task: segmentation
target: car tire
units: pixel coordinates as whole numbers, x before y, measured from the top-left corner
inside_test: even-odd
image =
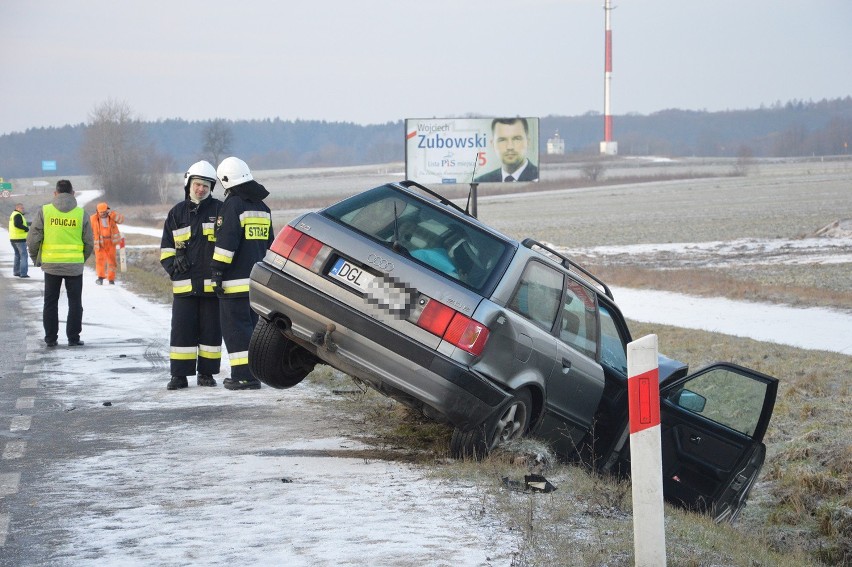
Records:
[[[511,440],[523,437],[527,433],[531,420],[532,405],[530,392],[526,389],[520,389],[498,411],[483,424],[468,430],[454,429],[450,444],[450,453],[453,458],[478,460],[483,458],[493,450]]]
[[[293,387],[302,381],[313,369],[317,362],[316,358],[307,350],[285,337],[274,324],[260,317],[251,337],[248,354],[250,371],[259,380],[270,387],[281,389]]]

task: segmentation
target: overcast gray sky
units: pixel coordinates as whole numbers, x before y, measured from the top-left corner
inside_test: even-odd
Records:
[[[214,0],[0,0],[0,134],[40,127],[84,123],[95,106],[108,99],[124,101],[143,119],[317,119],[368,124],[418,117],[575,115],[603,110],[604,0],[246,0],[242,2]],[[672,108],[708,111],[751,108],[797,99],[815,101],[852,95],[852,0],[613,0],[613,46],[612,113],[647,113]]]

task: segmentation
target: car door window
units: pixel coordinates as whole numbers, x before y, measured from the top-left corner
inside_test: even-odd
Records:
[[[564,277],[561,273],[537,261],[530,261],[526,267],[515,292],[509,304],[509,308],[515,311],[544,329],[549,331],[553,328],[560,305],[559,301],[562,293]]]
[[[599,309],[600,316],[601,336],[601,364],[605,365],[623,375],[627,376],[627,367],[626,344],[610,312],[605,306],[601,305]]]
[[[597,351],[597,321],[594,294],[583,285],[569,278],[563,297],[561,320],[559,328],[559,337],[562,341],[591,358],[595,358]]]
[[[753,436],[760,420],[767,388],[767,384],[724,368],[718,368],[696,376],[668,395],[668,399],[679,406],[729,428],[749,436]]]

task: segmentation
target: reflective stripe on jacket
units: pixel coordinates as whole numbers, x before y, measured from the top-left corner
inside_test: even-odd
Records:
[[[80,264],[84,263],[82,230],[83,226],[84,211],[81,207],[77,207],[66,213],[62,212],[52,204],[43,205],[44,224],[44,237],[41,250],[41,263],[59,263]]]

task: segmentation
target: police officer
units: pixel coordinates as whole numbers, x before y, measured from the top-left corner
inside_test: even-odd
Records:
[[[24,278],[29,278],[28,271],[28,257],[26,241],[29,228],[24,213],[24,205],[21,203],[17,203],[10,217],[9,224],[9,239],[14,251],[13,276]]]
[[[45,333],[44,341],[48,347],[56,347],[58,339],[58,304],[62,283],[64,280],[68,304],[68,312],[66,320],[66,334],[69,346],[81,346],[85,343],[80,338],[82,327],[82,294],[84,263],[92,253],[94,245],[89,218],[77,204],[72,185],[69,180],[58,180],[53,201],[37,210],[27,238],[28,251],[34,265],[42,267],[45,283],[43,321]]]
[[[216,240],[212,263],[212,278],[214,287],[219,298],[220,316],[225,344],[229,354],[231,377],[223,381],[224,387],[232,390],[259,389],[262,385],[251,373],[248,366],[248,349],[251,336],[258,317],[251,309],[249,303],[249,276],[254,265],[263,258],[273,239],[270,208],[262,201],[270,194],[263,186],[255,181],[246,163],[235,157],[228,157],[219,164],[216,174],[224,189],[226,197],[217,220],[215,232]]]
[[[216,171],[208,161],[199,161],[191,166],[184,175],[185,199],[170,210],[164,225],[161,243],[161,263],[172,280],[173,297],[170,342],[170,363],[171,377],[166,389],[175,390],[188,387],[187,376],[197,374],[197,386],[217,386],[213,374],[220,373],[222,335],[220,321],[218,300],[212,286],[211,275],[211,263],[215,240],[214,227],[222,202],[211,195],[216,183]]]

